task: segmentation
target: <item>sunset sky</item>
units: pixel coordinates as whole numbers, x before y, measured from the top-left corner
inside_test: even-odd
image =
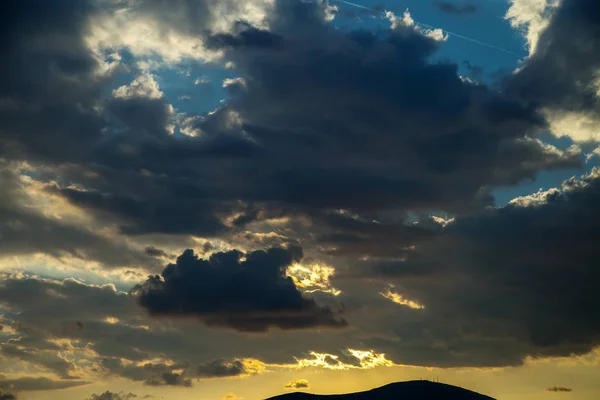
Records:
[[[5,0],[0,7],[0,400],[73,400],[257,400],[297,390],[326,394],[364,390],[400,380],[428,379],[456,385],[503,400],[600,399],[600,9],[599,0],[80,0]]]

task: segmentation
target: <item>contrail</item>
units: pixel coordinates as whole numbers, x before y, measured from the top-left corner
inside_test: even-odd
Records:
[[[465,40],[477,44],[500,51],[513,56],[518,57],[519,55],[509,50],[472,38],[449,31],[442,28],[438,28],[431,25],[413,20],[416,25],[420,25],[430,29],[439,29],[443,32],[450,36]],[[373,12],[382,13],[382,12],[371,7],[366,6],[345,0],[333,0],[333,1],[347,5],[362,9],[371,11]]]
[[[363,9],[371,11],[377,11],[370,7],[350,2],[343,0],[334,0],[334,1],[352,6]]]

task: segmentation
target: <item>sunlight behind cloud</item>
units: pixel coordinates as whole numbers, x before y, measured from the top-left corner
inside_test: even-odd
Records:
[[[412,309],[420,310],[425,308],[425,306],[415,301],[406,298],[400,294],[396,293],[392,291],[393,286],[391,286],[384,292],[379,292],[383,297],[390,300],[395,303],[401,305],[408,307]]]
[[[303,292],[311,293],[318,291],[331,294],[337,296],[342,292],[334,287],[330,284],[330,279],[334,274],[336,270],[332,267],[323,264],[313,263],[311,264],[295,264],[289,267],[286,272],[287,276],[293,279],[295,285]]]
[[[312,351],[309,353],[313,358],[297,359],[297,368],[316,367],[327,369],[338,370],[363,369],[371,369],[382,366],[388,367],[396,365],[391,361],[386,359],[385,353],[376,353],[371,350],[365,350],[347,349],[342,356],[324,353],[319,353]]]

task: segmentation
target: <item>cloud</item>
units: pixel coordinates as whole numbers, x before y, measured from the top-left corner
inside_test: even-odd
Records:
[[[530,54],[535,53],[540,35],[548,25],[552,12],[559,3],[559,1],[549,0],[509,0],[510,5],[505,16],[513,28],[517,29],[522,31],[525,37]]]
[[[117,393],[111,392],[107,390],[103,393],[99,394],[93,394],[86,400],[128,400],[140,398],[136,394],[129,392],[130,393],[121,392]],[[142,398],[148,398],[146,395]],[[149,396],[152,397],[154,396]]]
[[[0,337],[0,347],[8,350],[1,359],[14,365],[26,366],[27,370],[38,374],[36,378],[0,377],[0,386],[17,390],[49,390],[73,387],[109,377],[118,377],[152,386],[175,386],[190,387],[197,379],[235,378],[288,369],[322,366],[308,361],[301,366],[293,358],[314,345],[314,337],[309,331],[297,332],[277,332],[253,337],[254,346],[249,347],[245,337],[236,332],[207,330],[198,325],[174,321],[168,324],[148,318],[126,295],[110,285],[92,285],[70,279],[60,281],[20,275],[3,276],[0,288],[0,302],[5,310],[2,322],[7,336]],[[336,335],[337,330],[322,330],[314,333],[320,336],[319,346],[332,349],[353,341]],[[330,351],[332,356],[339,357],[345,365],[366,366],[381,358],[380,354],[359,358]],[[67,378],[75,375],[85,376],[86,381]],[[67,379],[57,379],[57,374]],[[204,346],[211,342],[210,349]]]
[[[379,293],[385,298],[388,299],[397,304],[402,305],[408,307],[412,309],[420,310],[425,308],[425,306],[416,302],[412,300],[407,299],[400,294],[394,292],[391,287],[384,292]]]
[[[0,53],[3,59],[14,59],[12,63],[0,67],[0,98],[4,100],[0,109],[0,117],[2,121],[2,142],[6,150],[6,156],[23,156],[40,158],[46,160],[85,159],[90,144],[101,137],[102,121],[95,109],[100,89],[111,71],[102,71],[103,62],[88,50],[83,38],[89,19],[94,12],[87,1],[77,0],[76,2],[60,0],[39,5],[33,0],[27,0],[7,6],[2,14],[2,36],[7,38]]]
[[[21,275],[4,275],[0,287],[0,303],[5,311],[2,320],[4,328],[0,343],[3,361],[26,367],[40,376],[52,374],[47,378],[15,378],[7,376],[0,377],[0,388],[15,388],[19,390],[47,390],[67,388],[88,383],[87,381],[112,376],[157,386],[177,385],[188,386],[198,379],[230,378],[261,374],[285,364],[294,366],[293,357],[308,348],[312,343],[311,335],[287,333],[254,336],[255,346],[249,347],[243,336],[236,332],[207,330],[196,324],[181,324],[179,320],[169,324],[149,318],[128,296],[111,285],[90,285],[70,278],[62,281]],[[320,334],[322,344],[333,340],[324,330]],[[76,375],[86,376],[86,381],[68,378]],[[203,345],[208,342],[213,343],[209,349]],[[288,344],[290,335],[297,339]],[[55,375],[65,378],[60,380]]]
[[[162,374],[156,375],[149,378],[144,383],[150,386],[176,386],[191,387],[192,383],[191,379],[186,377],[183,373],[169,372],[163,372]]]
[[[537,170],[578,162],[569,155],[551,156],[535,140],[523,140],[545,125],[533,108],[524,108],[493,93],[486,88],[465,83],[456,75],[456,66],[424,61],[439,47],[436,42],[402,25],[382,36],[366,32],[347,34],[329,28],[308,4],[288,6],[278,2],[273,16],[272,31],[284,38],[286,45],[281,49],[270,51],[258,50],[248,47],[230,50],[227,55],[247,85],[234,88],[230,102],[199,124],[199,128],[211,136],[228,129],[225,123],[231,114],[241,121],[240,130],[253,140],[247,144],[261,151],[260,163],[251,160],[255,172],[247,184],[251,190],[242,196],[249,202],[275,203],[301,209],[347,209],[359,212],[395,207],[399,209],[423,208],[440,209],[457,212],[466,207],[481,207],[492,200],[481,189],[485,186],[515,183],[535,174]],[[518,160],[524,153],[534,164],[524,169],[524,160]],[[305,32],[311,26],[312,34],[304,38],[299,32]],[[308,23],[299,31],[297,18]],[[469,117],[474,114],[482,116],[477,122]],[[325,37],[329,39],[310,41],[312,37]],[[298,93],[292,97],[285,97],[285,93]],[[290,160],[303,160],[295,166]],[[492,158],[501,164],[489,163]],[[406,158],[396,152],[406,152]]]
[[[551,392],[572,392],[572,390],[571,388],[555,386],[553,387],[547,388],[546,391]]]
[[[273,248],[251,252],[245,254],[235,250],[224,253],[213,253],[209,259],[199,259],[192,250],[187,250],[179,256],[175,264],[169,264],[160,276],[151,277],[144,283],[133,288],[132,293],[140,305],[148,310],[151,315],[157,317],[199,317],[207,326],[226,327],[241,331],[265,331],[273,327],[284,329],[296,329],[322,327],[342,328],[347,325],[346,321],[338,318],[329,308],[318,306],[314,300],[303,297],[294,284],[292,279],[284,275],[286,268],[294,262],[298,262],[302,257],[302,249],[291,247],[286,249],[282,248]]]
[[[75,6],[69,1],[60,0],[37,7],[32,0],[10,5],[2,15],[2,36],[8,38],[2,49],[2,57],[18,60],[0,68],[0,90],[1,142],[4,150],[3,157],[27,161],[32,164],[43,163],[53,174],[49,179],[57,182],[74,181],[84,177],[94,193],[102,188],[106,173],[119,164],[127,170],[122,161],[134,155],[142,138],[155,135],[168,135],[171,129],[173,109],[164,99],[152,74],[136,69],[119,50],[150,46],[146,54],[161,54],[161,49],[179,52],[176,60],[187,53],[175,47],[188,45],[193,52],[194,40],[175,41],[177,46],[170,39],[191,33],[183,27],[198,29],[204,35],[204,29],[223,31],[218,25],[225,19],[230,19],[225,25],[233,25],[241,16],[260,21],[260,2],[230,2],[227,13],[223,13],[222,2],[179,1],[177,5],[189,11],[182,14],[177,6],[165,9],[159,1],[137,2],[130,7],[124,2],[113,3],[105,2],[99,8],[87,0],[77,0]],[[148,43],[129,43],[128,29],[134,29],[135,37],[143,39],[144,21],[161,25],[156,31],[158,37],[149,39]],[[115,98],[107,98],[115,75],[139,72],[131,84],[114,88]],[[121,211],[137,202],[129,196],[119,196],[117,201]],[[214,226],[212,233],[218,229],[219,223],[206,216],[196,226]],[[126,128],[128,141],[121,135],[111,135]],[[142,213],[157,211],[156,205],[151,211],[148,207],[139,207]],[[39,23],[40,14],[49,17],[45,23]],[[114,25],[103,31],[103,22]],[[190,210],[198,210],[197,203]],[[118,253],[105,250],[104,254]],[[153,170],[150,166],[145,172]]]
[[[156,257],[168,258],[170,256],[163,250],[159,249],[152,246],[147,246],[145,249],[145,253],[151,256]]]
[[[139,59],[155,61],[157,55],[160,63],[172,64],[188,59],[203,61],[213,61],[219,59],[220,54],[207,48],[204,38],[206,32],[227,32],[234,29],[239,21],[260,25],[270,5],[270,0],[225,1],[203,0],[177,0],[167,7],[159,0],[147,0],[142,2],[124,3],[113,5],[92,18],[86,40],[90,47],[99,53],[108,49],[122,49],[130,52]]]
[[[145,73],[138,76],[128,85],[121,86],[113,90],[113,95],[114,97],[123,99],[140,97],[152,99],[159,99],[164,96],[164,92],[160,91],[159,86],[152,75]]]
[[[2,221],[0,225],[0,235],[3,239],[0,245],[0,252],[3,257],[43,253],[58,258],[70,257],[81,260],[102,262],[104,266],[120,267],[130,265],[140,265],[150,259],[139,252],[115,241],[105,235],[100,235],[85,225],[89,223],[79,209],[70,209],[61,199],[46,192],[48,186],[28,176],[32,171],[20,171],[19,164],[0,161],[0,184],[3,189],[0,199],[0,214]]]
[[[0,399],[3,400],[16,400],[17,398],[15,395],[7,392],[0,391]]]
[[[298,379],[287,383],[284,387],[284,388],[289,389],[308,389],[310,388],[308,380],[304,379]]]
[[[535,176],[539,171],[580,165],[578,155],[551,149],[530,138],[547,125],[535,107],[523,106],[484,86],[468,84],[457,77],[457,65],[430,61],[440,44],[404,25],[383,33],[340,32],[329,25],[325,6],[300,2],[238,2],[224,15],[221,3],[180,1],[166,8],[157,0],[115,5],[105,11],[89,7],[83,0],[73,9],[60,0],[47,5],[46,15],[56,15],[51,24],[31,24],[37,16],[28,12],[32,7],[10,6],[16,41],[30,43],[29,36],[48,40],[47,29],[61,38],[54,54],[42,54],[12,46],[8,55],[27,64],[15,69],[19,79],[0,85],[0,95],[11,104],[3,120],[3,141],[10,145],[10,158],[40,163],[46,167],[44,179],[55,181],[47,190],[125,235],[138,237],[149,234],[224,236],[275,210],[283,215],[309,216],[340,209],[373,214],[392,208],[405,213],[411,210],[441,210],[460,213],[492,204],[492,187],[515,184]],[[126,37],[122,30],[141,21],[156,23],[157,44],[175,35],[194,35],[213,39],[210,45],[235,67],[238,77],[227,86],[229,97],[215,112],[197,118],[189,130],[202,133],[195,137],[173,135],[174,109],[165,99],[153,74],[129,63],[116,49],[136,47],[106,40],[94,48],[90,41],[101,18],[117,13],[130,22],[111,29],[118,37]],[[114,85],[115,70],[105,71],[107,56],[122,63],[134,77],[129,85]],[[51,72],[55,61],[62,65],[60,74]],[[29,94],[16,90],[21,87],[29,88]],[[123,251],[105,251],[100,254],[117,254]],[[112,49],[109,55],[97,49]]]
[[[44,377],[25,377],[11,378],[0,374],[0,388],[10,388],[17,391],[39,391],[50,390],[65,389],[84,385],[89,383],[88,381],[66,380],[58,381],[60,380],[55,380]]]
[[[22,346],[19,339],[10,339],[6,342],[0,344],[0,353],[3,357],[8,358],[22,360],[50,371],[54,373],[63,379],[74,379],[79,378],[75,373],[76,368],[75,364],[63,358],[60,354],[56,354],[59,348],[53,345],[49,342],[44,343],[50,347],[41,349],[38,342],[38,346]]]
[[[546,124],[534,107],[525,107],[484,86],[466,83],[457,76],[457,65],[429,61],[441,44],[405,25],[386,32],[344,32],[333,28],[327,21],[323,5],[278,1],[265,10],[265,25],[237,24],[235,28],[212,35],[226,62],[232,62],[238,79],[227,82],[228,99],[215,112],[195,118],[185,129],[200,133],[195,137],[170,135],[173,112],[149,73],[141,71],[131,84],[117,87],[118,98],[94,97],[94,114],[101,132],[113,132],[81,144],[79,150],[55,159],[77,163],[73,171],[60,171],[62,181],[78,183],[69,187],[57,181],[54,192],[96,218],[117,226],[121,234],[138,237],[149,234],[224,236],[275,211],[282,216],[309,216],[340,209],[373,214],[392,208],[405,213],[409,210],[443,210],[457,213],[492,205],[491,189],[496,186],[517,184],[541,171],[580,165],[579,155],[548,148],[533,138]],[[163,23],[186,20],[187,16],[167,10]],[[89,155],[74,161],[74,153]],[[159,7],[158,3],[148,2],[146,7]]]
[[[296,367],[302,368],[307,367],[318,367],[335,370],[364,369],[370,369],[383,366],[394,366],[393,362],[387,359],[385,354],[379,354],[371,350],[364,350],[348,349],[336,355],[334,354],[320,353],[313,351],[309,352],[310,358],[297,359]]]
[[[330,266],[318,264],[294,264],[286,269],[286,275],[292,278],[296,287],[300,288],[304,293],[313,293],[318,291],[326,293],[330,293],[336,296],[342,292],[331,286],[330,279],[336,271]]]
[[[314,2],[288,1],[260,2],[176,1],[114,2],[104,11],[82,0],[45,2],[41,9],[30,0],[12,4],[1,17],[0,36],[10,38],[0,51],[3,58],[17,61],[0,66],[0,144],[3,150],[0,203],[0,251],[4,257],[40,254],[97,263],[99,268],[128,267],[133,276],[158,264],[156,258],[179,254],[179,259],[134,288],[130,297],[122,286],[17,274],[2,275],[0,302],[7,309],[0,346],[3,357],[49,377],[29,384],[59,386],[82,381],[67,378],[105,373],[152,385],[190,386],[197,378],[245,376],[280,365],[344,369],[406,364],[449,367],[520,365],[525,357],[581,354],[598,345],[599,327],[592,313],[598,279],[594,267],[596,235],[597,172],[555,190],[520,197],[506,207],[494,208],[493,190],[533,179],[542,171],[580,167],[582,155],[576,147],[565,149],[545,144],[538,135],[549,129],[569,130],[575,110],[587,119],[574,119],[591,128],[598,109],[594,95],[595,53],[595,2],[565,0],[548,19],[529,58],[499,89],[461,79],[456,64],[439,61],[440,41],[417,31],[409,14],[393,19],[393,29],[355,32],[332,26],[330,9]],[[182,116],[170,103],[157,66],[185,60],[206,60],[213,56],[228,64],[225,100],[209,113]],[[332,310],[338,300],[344,304],[344,320]],[[204,246],[200,260],[191,249]],[[546,19],[538,7],[532,13]]]
[[[508,79],[506,87],[508,93],[544,108],[552,130],[557,136],[567,135],[578,141],[597,140],[599,135],[595,126],[600,118],[600,102],[599,89],[600,57],[596,52],[587,50],[598,47],[600,4],[592,0],[565,0],[558,2],[537,1],[533,8],[525,8],[534,14],[530,17],[524,9],[525,3],[515,1],[509,11],[509,18],[518,26],[526,25],[536,33],[530,33],[533,50],[529,57],[512,77]],[[553,11],[549,18],[547,13],[549,9]]]
[[[427,307],[423,319],[389,325],[403,341],[415,334],[419,326],[426,326],[433,340],[438,341],[441,350],[451,348],[462,353],[463,360],[470,359],[469,363],[487,365],[519,365],[525,357],[553,357],[587,353],[600,344],[600,327],[593,315],[599,276],[594,260],[598,257],[595,228],[600,217],[593,206],[600,196],[600,172],[594,169],[589,175],[565,181],[560,189],[538,194],[535,201],[521,201],[473,215],[457,218],[442,229],[436,239],[415,248],[393,267],[400,277],[403,269],[410,271],[422,265],[428,266],[423,275],[408,282],[409,275],[404,275],[402,288],[408,291],[407,296],[417,298]],[[402,345],[389,343],[392,359],[403,354],[403,362],[409,361]],[[429,362],[446,365],[445,352],[441,351],[437,359]],[[479,341],[484,339],[495,342],[483,350]],[[443,322],[452,320],[456,328],[446,329]],[[373,277],[381,273],[376,267]]]
[[[196,370],[196,375],[199,377],[232,377],[249,374],[249,373],[243,360],[236,360],[229,362],[225,360],[214,360],[216,361],[203,365],[199,366]]]
[[[472,14],[476,13],[478,11],[478,7],[474,4],[470,3],[461,5],[445,1],[436,1],[434,4],[438,9],[444,13],[449,14],[457,15]]]
[[[196,365],[187,362],[173,363],[153,363],[149,362],[144,364],[134,363],[116,358],[103,358],[101,364],[110,374],[127,378],[133,381],[143,381],[145,385],[156,386],[176,386],[191,387],[194,380],[200,379],[223,378],[231,378],[258,374],[264,372],[264,367],[262,363],[256,360],[248,359],[234,359],[229,361],[220,359]]]

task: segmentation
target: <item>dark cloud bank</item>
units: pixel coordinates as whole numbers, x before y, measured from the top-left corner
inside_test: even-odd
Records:
[[[10,83],[2,94],[16,102],[36,102],[36,107],[20,106],[7,112],[4,131],[15,133],[2,137],[10,155],[60,164],[61,181],[79,183],[86,191],[59,186],[54,189],[70,201],[105,218],[115,218],[123,233],[133,235],[152,233],[219,235],[228,230],[220,217],[239,210],[239,200],[246,204],[240,223],[254,220],[258,209],[277,210],[281,214],[315,214],[337,208],[372,214],[385,209],[466,212],[492,204],[491,188],[533,178],[538,171],[577,166],[579,158],[549,151],[529,137],[546,126],[534,107],[513,101],[485,87],[465,83],[457,75],[457,65],[430,62],[439,44],[404,26],[386,33],[362,32],[341,33],[324,21],[324,10],[314,5],[294,1],[277,3],[268,18],[272,27],[268,32],[241,25],[237,34],[223,34],[208,43],[224,49],[245,82],[229,85],[230,100],[215,113],[195,123],[204,134],[201,138],[180,138],[167,134],[168,109],[165,98],[140,97],[103,99],[100,94],[103,82],[93,76],[98,64],[84,48],[77,53],[80,78],[65,88],[58,86],[76,77],[70,68],[58,76],[46,72],[44,84],[36,85],[27,94]],[[53,34],[75,40],[84,33],[87,8],[72,16],[55,3],[50,11],[75,21],[51,27]],[[41,67],[67,56],[55,50],[50,61],[37,60],[36,48],[29,51],[20,47],[12,50],[17,56]],[[76,148],[69,152],[62,146],[41,146],[42,142],[23,131],[44,131],[44,137]],[[34,25],[23,33],[47,38],[46,25]],[[90,107],[103,103],[102,111],[82,110],[82,97]],[[13,9],[15,24],[29,15]],[[92,121],[70,126],[61,121],[75,121],[77,117]],[[60,105],[75,116],[60,114],[52,108]],[[58,99],[38,88],[56,88]],[[29,83],[28,67],[18,77]],[[41,111],[58,120],[43,120]],[[67,170],[64,163],[75,164]],[[110,134],[118,128],[121,134]]]
[[[255,251],[245,254],[235,250],[224,253],[215,253],[207,260],[199,259],[190,249],[178,257],[176,264],[169,264],[160,276],[151,277],[144,283],[132,289],[133,295],[142,307],[146,308],[152,316],[194,316],[199,318],[208,326],[223,326],[242,331],[264,331],[272,327],[283,329],[296,329],[322,327],[343,328],[348,324],[345,320],[337,317],[330,309],[318,306],[315,301],[304,297],[294,284],[291,278],[285,276],[285,270],[293,263],[301,260],[303,251],[299,248],[271,248],[265,251]]]
[[[565,182],[562,191],[540,195],[538,201],[493,208],[492,190],[534,178],[539,172],[581,166],[580,154],[547,146],[537,136],[548,127],[539,107],[598,112],[597,98],[591,90],[600,61],[598,54],[599,2],[591,0],[564,0],[541,38],[538,52],[496,91],[460,79],[457,65],[434,60],[439,43],[404,26],[388,32],[344,32],[325,22],[325,10],[316,4],[278,0],[268,16],[268,32],[240,23],[234,32],[213,35],[200,23],[195,33],[206,36],[208,45],[223,51],[241,78],[228,86],[229,99],[212,114],[199,116],[194,125],[203,135],[193,138],[168,134],[169,109],[166,97],[106,98],[112,77],[96,73],[100,62],[84,43],[90,17],[99,11],[84,1],[27,1],[2,5],[0,55],[15,62],[0,64],[0,149],[7,166],[1,178],[0,232],[12,251],[79,254],[81,247],[107,265],[148,262],[148,257],[164,257],[168,253],[149,245],[143,254],[126,254],[88,232],[51,223],[24,210],[13,163],[28,161],[50,192],[119,227],[121,233],[137,240],[148,234],[194,235],[226,238],[274,218],[292,220],[284,233],[313,256],[324,257],[340,270],[338,280],[402,282],[403,294],[424,303],[426,310],[377,321],[387,309],[373,311],[362,321],[345,318],[303,296],[283,270],[303,256],[299,247],[217,253],[200,260],[191,249],[131,292],[140,305],[155,317],[195,317],[207,326],[246,332],[353,326],[368,331],[386,331],[387,338],[361,341],[403,363],[448,366],[519,365],[526,356],[563,356],[586,353],[600,343],[597,251],[600,190],[598,173]],[[13,279],[0,286],[0,300],[24,312],[14,317],[22,337],[1,344],[2,356],[25,360],[68,380],[75,369],[67,360],[54,358],[51,337],[92,338],[107,372],[152,385],[191,385],[191,380],[202,376],[236,376],[244,373],[240,362],[132,367],[118,358],[140,361],[147,355],[132,349],[134,340],[158,353],[147,333],[129,327],[119,343],[112,340],[120,327],[97,322],[108,315],[134,319],[137,311],[123,294],[110,287],[91,287],[71,280],[59,285],[32,279]],[[158,2],[147,1],[142,12],[190,30]],[[456,219],[444,228],[425,215],[432,211],[450,213]],[[350,291],[359,314],[365,290]],[[308,234],[293,223],[300,219],[309,223]],[[209,3],[195,2],[198,17]],[[15,219],[30,229],[15,229]],[[65,297],[50,295],[49,287]]]

